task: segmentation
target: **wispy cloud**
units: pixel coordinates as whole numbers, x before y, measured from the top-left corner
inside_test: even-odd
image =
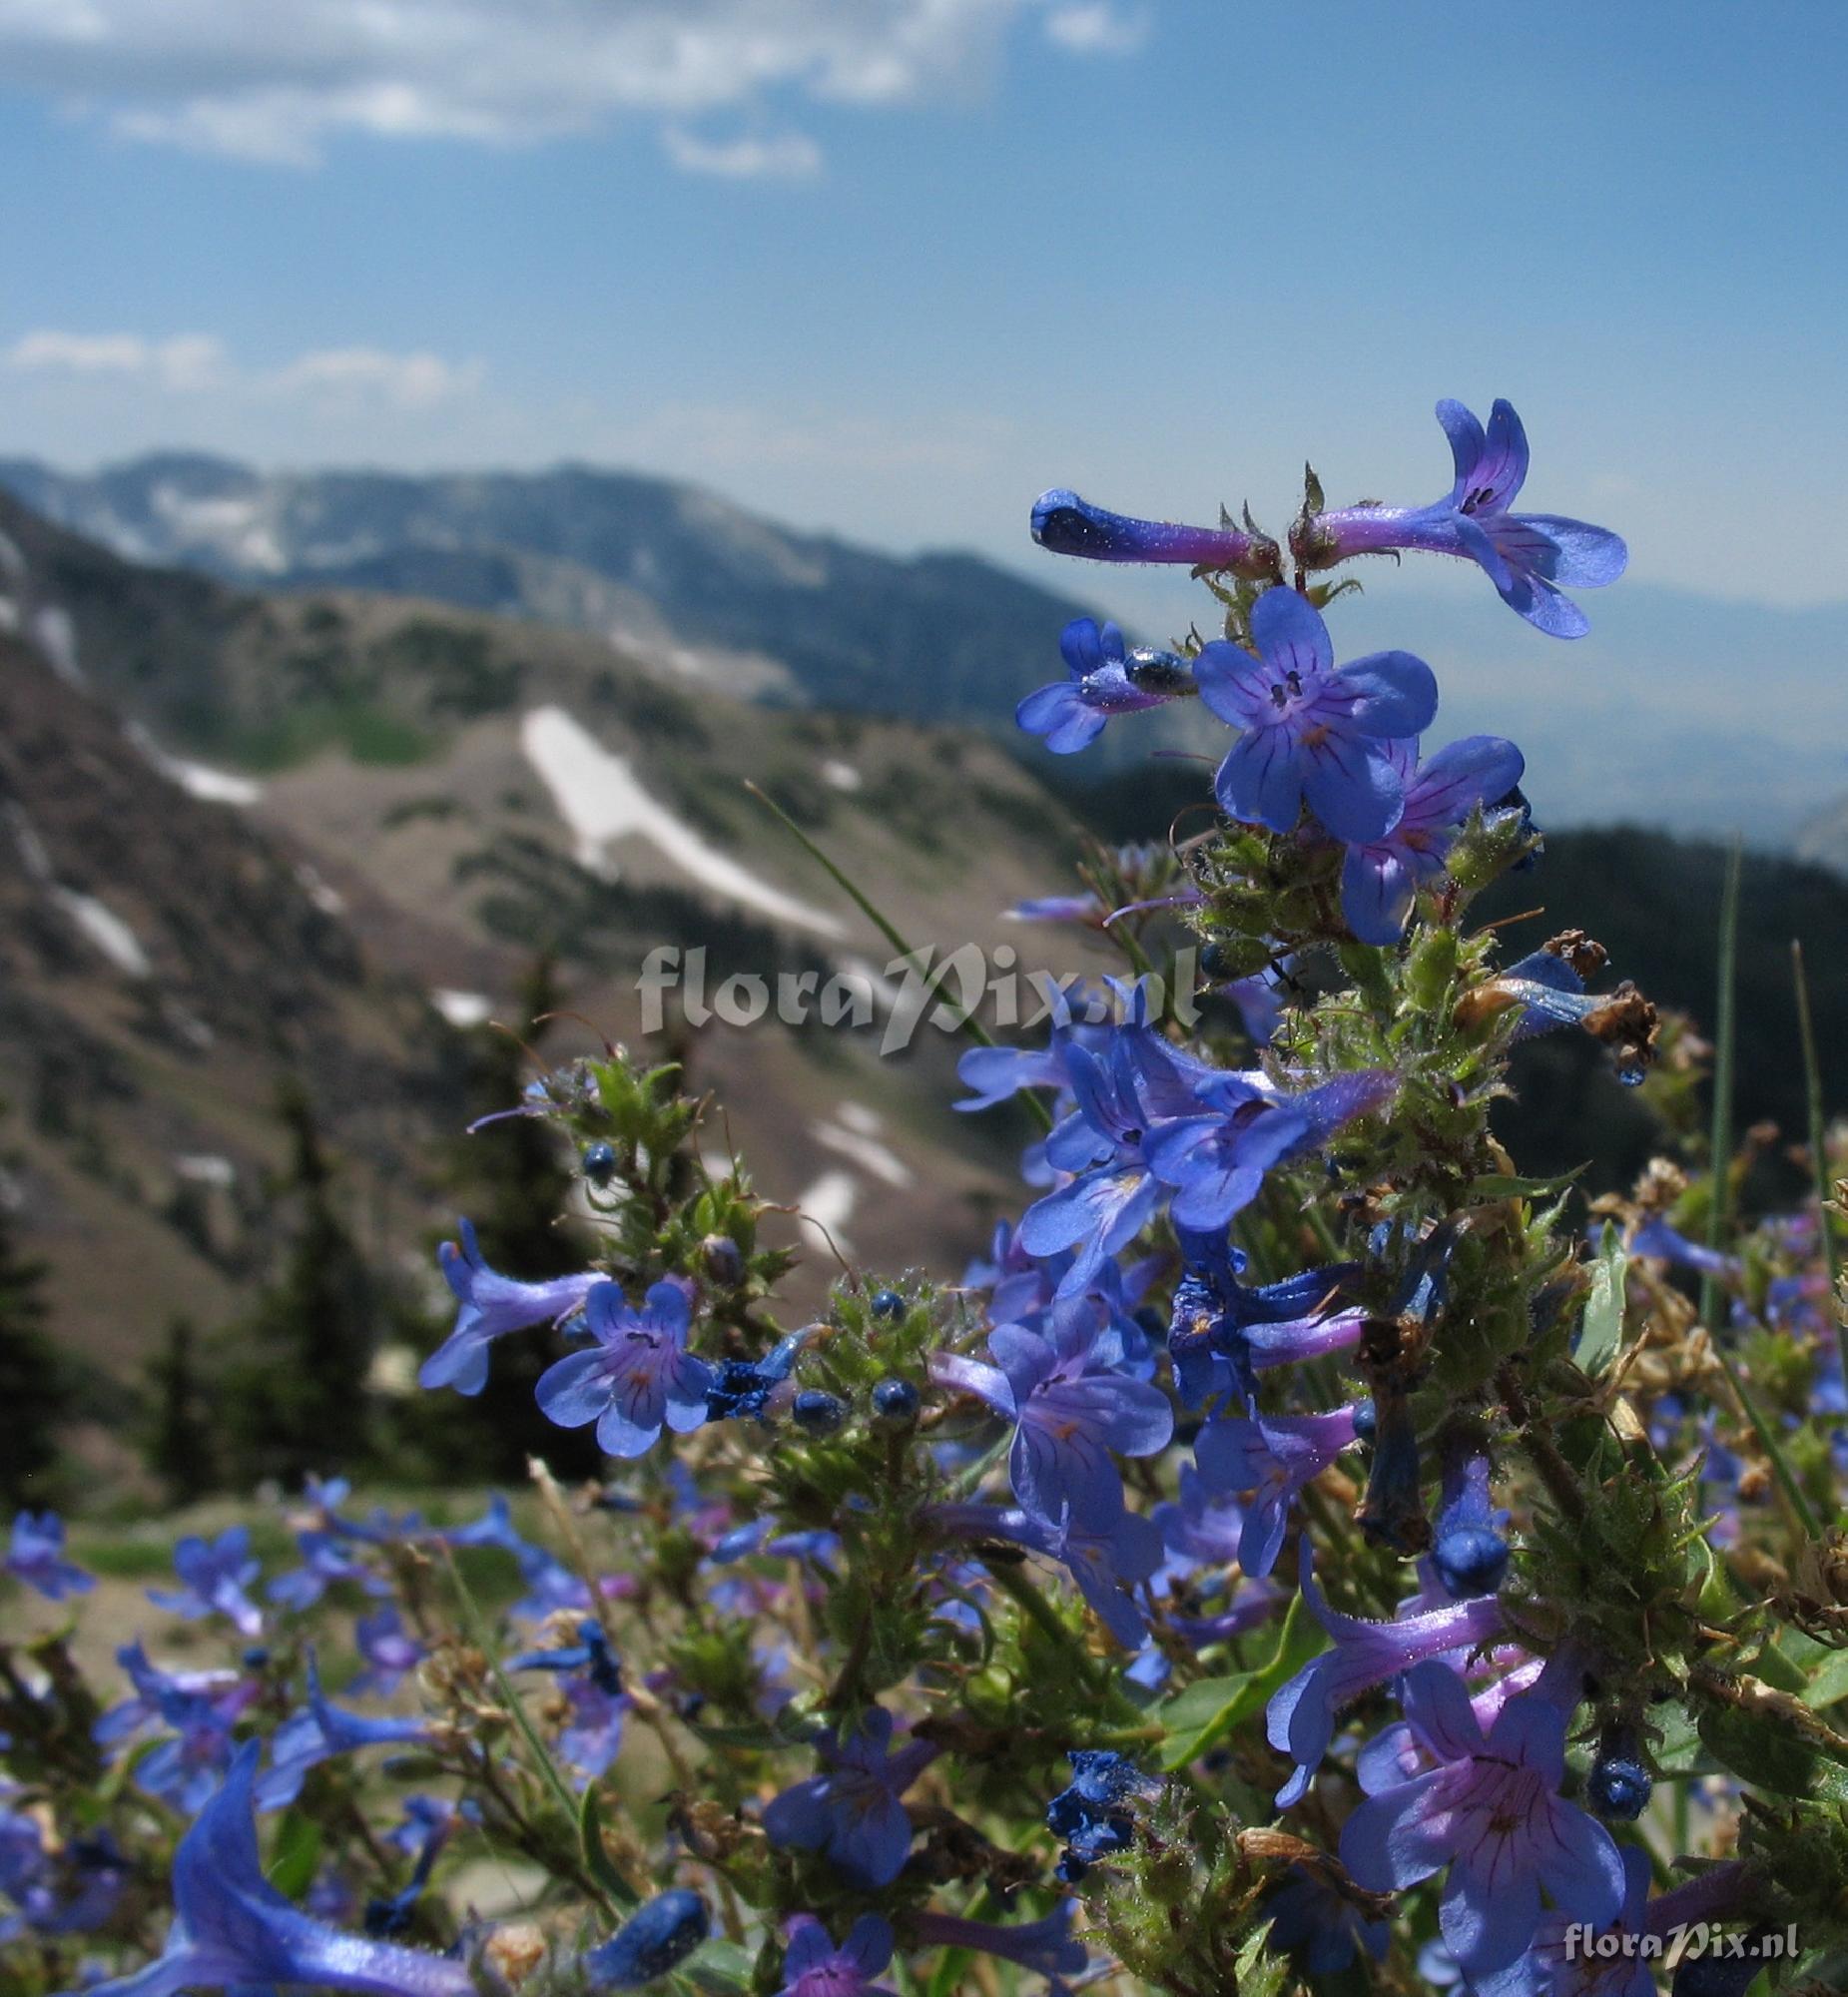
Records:
[[[16,371],[147,379],[178,390],[195,390],[212,386],[223,374],[225,357],[222,342],[206,334],[185,334],[158,340],[124,333],[93,334],[41,329],[21,335],[4,353],[5,364]]]
[[[1147,40],[1152,25],[1147,14],[1123,12],[1105,0],[1079,0],[1079,4],[1055,5],[1045,20],[1045,34],[1054,44],[1074,54],[1123,56],[1137,53]]]
[[[270,162],[311,164],[330,135],[352,131],[390,139],[437,136],[510,144],[597,130],[628,116],[663,122],[670,158],[692,173],[809,175],[820,154],[809,137],[694,137],[685,121],[725,113],[747,118],[795,100],[877,107],[981,87],[994,72],[1011,26],[1041,16],[1055,41],[1081,51],[1123,45],[1124,24],[1110,7],[1053,0],[547,0],[535,10],[496,0],[292,0],[288,7],[185,0],[0,0],[0,73],[130,137]]]
[[[801,181],[813,180],[822,170],[822,149],[807,134],[787,133],[770,137],[747,136],[725,141],[709,140],[678,126],[667,126],[662,137],[669,159],[682,171],[730,179],[762,178]]]
[[[455,361],[426,350],[399,353],[364,345],[307,351],[279,366],[256,368],[239,365],[216,336],[188,333],[160,339],[123,332],[96,333],[39,329],[20,335],[0,353],[0,365],[13,372],[132,383],[185,395],[210,390],[220,397],[381,403],[408,410],[425,409],[475,393],[485,372],[479,360]]]

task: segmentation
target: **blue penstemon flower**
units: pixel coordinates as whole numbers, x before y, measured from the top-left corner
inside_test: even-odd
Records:
[[[175,1916],[163,1955],[135,1974],[91,1987],[92,1997],[172,1997],[187,1989],[295,1985],[370,1993],[370,1997],[475,1997],[475,1984],[464,1962],[342,1932],[298,1909],[268,1882],[260,1859],[252,1810],[252,1787],[261,1746],[253,1740],[240,1748],[223,1783],[203,1809],[175,1852],[172,1883]]]
[[[890,1883],[904,1867],[912,1843],[912,1822],[900,1797],[937,1750],[926,1741],[911,1740],[892,1752],[893,1714],[876,1705],[863,1714],[857,1731],[851,1734],[827,1733],[815,1743],[826,1770],[786,1788],[765,1808],[763,1822],[773,1844],[823,1852],[846,1876],[863,1885],[877,1887]]]
[[[670,1279],[652,1285],[640,1310],[630,1306],[617,1283],[599,1280],[584,1299],[585,1320],[596,1346],[558,1360],[539,1378],[536,1394],[539,1406],[549,1420],[566,1429],[596,1424],[598,1444],[610,1456],[639,1457],[655,1444],[664,1426],[678,1434],[689,1432],[706,1422],[713,1369],[685,1350],[692,1304],[684,1283]]]
[[[1347,1820],[1340,1840],[1341,1859],[1360,1885],[1379,1892],[1401,1891],[1450,1866],[1439,1914],[1445,1938],[1458,1963],[1472,1976],[1505,1969],[1529,1949],[1540,1924],[1542,1887],[1564,1913],[1599,1928],[1615,1919],[1626,1897],[1622,1860],[1607,1830],[1582,1809],[1560,1797],[1568,1713],[1542,1683],[1507,1701],[1486,1736],[1457,1671],[1442,1662],[1419,1663],[1405,1676],[1402,1699],[1410,1724],[1440,1765],[1364,1801]]]
[[[469,1397],[481,1392],[488,1378],[490,1343],[508,1333],[568,1318],[581,1306],[592,1287],[602,1279],[593,1271],[529,1284],[500,1274],[487,1264],[480,1251],[472,1224],[464,1218],[459,1224],[460,1244],[444,1241],[439,1250],[440,1270],[459,1304],[455,1323],[445,1343],[423,1361],[418,1376],[422,1388],[449,1386]]]
[[[1206,644],[1195,661],[1195,678],[1207,707],[1242,733],[1220,766],[1215,791],[1227,816],[1284,834],[1294,830],[1305,806],[1333,837],[1358,843],[1380,839],[1399,822],[1404,805],[1404,777],[1388,746],[1395,739],[1419,735],[1432,722],[1437,708],[1437,684],[1428,664],[1406,652],[1374,653],[1337,670],[1326,624],[1306,598],[1281,586],[1265,592],[1251,611],[1252,651],[1224,639]]]
[[[1475,806],[1496,804],[1515,791],[1525,770],[1524,758],[1514,744],[1495,737],[1479,736],[1455,742],[1420,764],[1415,741],[1390,744],[1387,753],[1399,771],[1403,787],[1403,814],[1382,838],[1349,847],[1342,875],[1342,910],[1356,938],[1365,943],[1386,947],[1399,942],[1418,889],[1441,875],[1459,830]]]
[[[1589,620],[1560,587],[1600,587],[1618,580],[1628,563],[1625,542],[1606,529],[1563,516],[1511,512],[1529,469],[1529,445],[1521,420],[1508,400],[1497,399],[1488,429],[1459,400],[1440,401],[1436,413],[1451,442],[1456,473],[1449,496],[1416,510],[1367,505],[1304,515],[1291,530],[1292,553],[1307,568],[1325,567],[1357,555],[1407,549],[1439,553],[1473,560],[1486,572],[1505,601],[1539,629],[1564,639],[1585,635]]]
[[[1099,1300],[1085,1295],[1057,1305],[1045,1334],[1020,1325],[1000,1325],[987,1341],[995,1367],[943,1354],[931,1360],[932,1377],[976,1395],[1017,1424],[1009,1461],[1014,1494],[1025,1510],[1051,1525],[1068,1513],[1076,1525],[1108,1528],[1123,1509],[1122,1481],[1110,1453],[1150,1457],[1166,1447],[1174,1426],[1171,1406],[1161,1390],[1120,1370],[1125,1356],[1121,1334]]]
[[[1043,737],[1054,754],[1073,754],[1090,744],[1113,715],[1143,711],[1198,692],[1186,662],[1171,652],[1143,649],[1128,650],[1118,625],[1085,618],[1071,621],[1061,635],[1060,648],[1068,669],[1068,679],[1041,688],[1023,698],[1016,709],[1016,723],[1023,731]]]

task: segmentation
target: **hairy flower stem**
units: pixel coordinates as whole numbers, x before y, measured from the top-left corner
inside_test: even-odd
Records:
[[[1073,1632],[1053,1611],[1036,1585],[1014,1566],[997,1562],[986,1565],[996,1587],[1011,1598],[1037,1628],[1068,1658],[1075,1679],[1095,1696],[1101,1692],[1106,1708],[1129,1725],[1140,1725],[1144,1716],[1124,1691],[1114,1672],[1101,1686],[1091,1662]]]

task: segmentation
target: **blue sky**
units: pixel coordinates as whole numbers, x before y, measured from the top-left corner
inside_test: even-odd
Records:
[[[1630,537],[1638,578],[1742,599],[1848,599],[1848,260],[1844,238],[1848,9],[1655,0],[1495,11],[1418,0],[1264,8],[1205,0],[0,0],[0,172],[10,193],[0,320],[0,448],[85,466],[157,445],[203,445],[273,464],[535,465],[570,456],[691,475],[779,517],[902,548],[953,542],[1031,567],[1023,520],[1034,491],[1061,482],[1124,509],[1206,517],[1221,498],[1281,525],[1310,453],[1335,498],[1429,499],[1450,477],[1434,400],[1514,398],[1536,443],[1530,503],[1605,521]]]

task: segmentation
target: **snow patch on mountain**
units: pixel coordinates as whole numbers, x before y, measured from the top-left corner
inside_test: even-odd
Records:
[[[190,795],[203,801],[247,808],[259,804],[264,796],[263,785],[256,780],[172,755],[163,749],[140,723],[130,723],[126,733],[155,768]]]
[[[94,946],[125,975],[139,979],[152,976],[153,967],[131,925],[96,898],[57,885],[51,892],[53,898]]]
[[[605,873],[607,847],[626,837],[642,838],[706,890],[788,926],[833,939],[846,933],[837,919],[796,899],[757,877],[684,824],[643,789],[627,759],[603,747],[571,714],[557,706],[530,710],[521,723],[521,744],[527,759],[546,786],[559,813],[577,838],[579,863],[592,872]]]

